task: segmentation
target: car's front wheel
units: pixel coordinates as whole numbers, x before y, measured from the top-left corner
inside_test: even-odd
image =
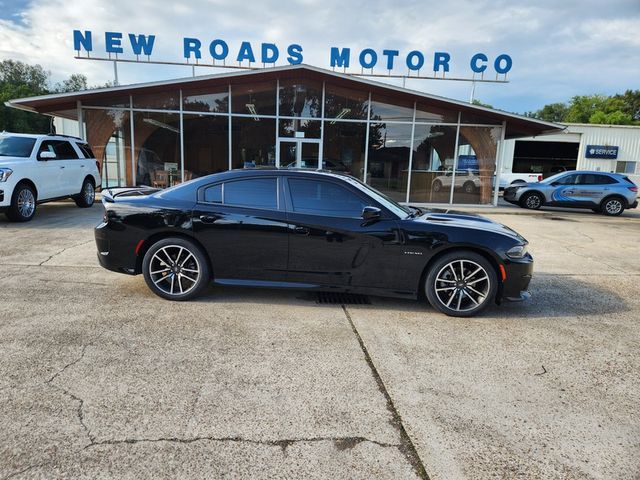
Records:
[[[524,194],[520,201],[520,205],[524,208],[529,209],[539,209],[543,203],[543,199],[541,195],[534,192]]]
[[[167,238],[154,243],[147,251],[143,259],[142,269],[145,280],[149,288],[160,297],[171,300],[188,300],[197,296],[209,282],[210,274],[207,258],[202,250],[192,242],[183,238]]]
[[[13,193],[11,204],[6,213],[9,220],[17,222],[26,222],[31,220],[35,214],[37,205],[36,200],[36,194],[33,188],[29,185],[25,183],[21,183],[16,186]]]
[[[601,205],[601,211],[604,215],[611,216],[618,216],[622,214],[625,208],[624,202],[621,198],[617,197],[611,197],[603,201]]]
[[[95,188],[93,182],[87,178],[84,180],[80,194],[74,197],[75,202],[78,207],[83,208],[87,208],[91,207],[94,203],[95,199]]]
[[[426,278],[425,291],[428,301],[433,307],[449,316],[462,317],[468,317],[478,314],[494,301],[497,290],[497,274],[491,263],[484,257],[476,253],[468,251],[456,251],[442,256],[431,266]]]

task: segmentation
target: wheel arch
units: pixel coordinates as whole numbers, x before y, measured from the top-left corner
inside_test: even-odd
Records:
[[[602,208],[605,203],[609,200],[616,198],[622,201],[622,203],[625,209],[629,208],[628,207],[628,202],[626,198],[622,195],[618,193],[613,193],[608,195],[601,200],[598,207]]]
[[[14,187],[14,192],[19,185],[24,184],[25,184],[31,187],[34,191],[36,196],[36,201],[38,198],[38,190],[34,182],[28,178],[24,178],[20,180],[19,180]]]
[[[501,279],[500,264],[497,259],[490,251],[477,246],[463,245],[451,245],[440,250],[429,259],[423,269],[419,278],[419,282],[417,287],[418,297],[421,301],[426,299],[426,295],[424,285],[428,274],[432,265],[440,258],[445,255],[453,252],[464,251],[472,252],[480,255],[486,259],[493,267],[498,279],[495,302],[499,302],[499,300],[502,296],[502,289],[503,287]]]
[[[211,277],[213,279],[213,265],[212,260],[208,252],[202,243],[192,236],[183,232],[167,231],[155,233],[144,240],[137,252],[135,271],[136,275],[142,273],[142,263],[146,253],[152,245],[161,240],[168,238],[181,238],[190,241],[200,248],[206,258]]]
[[[527,195],[534,193],[539,195],[542,199],[543,203],[543,205],[548,202],[548,201],[544,193],[538,189],[530,189],[532,190],[528,190],[521,195],[520,194],[519,201],[520,201]]]

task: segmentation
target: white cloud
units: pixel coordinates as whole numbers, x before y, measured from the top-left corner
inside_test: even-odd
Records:
[[[565,100],[575,94],[611,93],[637,87],[640,74],[640,4],[635,0],[612,0],[603,11],[601,2],[565,0],[561,2],[548,0],[528,3],[503,0],[449,1],[377,1],[311,0],[292,2],[273,0],[254,2],[192,0],[188,3],[113,0],[108,3],[100,0],[34,0],[18,10],[21,15],[0,19],[0,59],[11,58],[42,65],[51,71],[56,82],[75,72],[86,73],[92,85],[112,80],[114,70],[110,64],[75,60],[72,42],[72,30],[93,30],[98,54],[104,51],[104,31],[117,31],[125,33],[152,33],[157,35],[153,60],[182,60],[182,38],[188,36],[202,39],[205,57],[207,42],[222,37],[236,52],[242,40],[249,40],[258,49],[260,42],[274,42],[283,50],[290,43],[299,43],[304,47],[304,62],[328,68],[330,46],[352,47],[352,56],[367,46],[380,52],[386,48],[401,50],[400,62],[412,48],[424,52],[429,65],[433,51],[449,51],[452,55],[452,75],[469,76],[468,60],[472,54],[481,51],[492,57],[505,51],[514,58],[514,66],[507,85],[479,85],[476,96],[500,108],[521,111],[538,108],[548,102]],[[123,65],[119,69],[121,84],[191,75],[191,68]],[[410,80],[407,87],[467,100],[470,89],[469,84]]]

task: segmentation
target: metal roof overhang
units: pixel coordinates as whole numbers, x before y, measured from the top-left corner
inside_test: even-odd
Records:
[[[348,88],[366,88],[374,93],[412,102],[416,101],[439,108],[465,112],[486,118],[487,123],[500,124],[506,121],[507,128],[505,134],[505,138],[529,137],[561,132],[565,126],[506,112],[391,85],[359,77],[302,64],[260,69],[228,72],[217,74],[154,82],[95,89],[81,91],[30,97],[11,100],[4,103],[9,107],[46,114],[75,109],[78,101],[83,102],[140,94],[158,93],[173,88],[201,88],[226,84],[232,79],[234,83],[246,83],[257,80],[271,80],[287,78],[308,78],[327,81]]]

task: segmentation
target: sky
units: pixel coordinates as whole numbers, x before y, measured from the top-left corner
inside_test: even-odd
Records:
[[[476,84],[474,97],[499,109],[520,113],[539,109],[547,103],[568,101],[573,95],[612,94],[640,87],[640,0],[542,0],[538,1],[498,0],[385,1],[313,0],[285,1],[191,0],[185,3],[159,0],[45,0],[0,0],[0,60],[11,59],[40,64],[51,73],[54,83],[74,73],[85,73],[91,86],[113,81],[113,67],[111,63],[74,59],[73,30],[93,31],[94,57],[105,57],[105,32],[123,32],[123,58],[134,58],[127,34],[154,34],[156,38],[151,60],[183,62],[183,37],[199,38],[203,46],[203,58],[209,61],[208,44],[215,39],[225,40],[234,59],[243,41],[249,41],[258,56],[261,43],[274,43],[281,52],[279,65],[286,65],[286,50],[289,44],[302,45],[304,63],[330,69],[330,47],[350,47],[353,74],[359,72],[358,55],[365,48],[372,48],[379,56],[375,73],[386,73],[383,50],[399,50],[394,74],[406,74],[405,59],[410,51],[417,50],[426,57],[422,75],[431,75],[434,52],[448,52],[451,56],[449,77],[471,78],[469,62],[474,53],[485,53],[490,60],[485,78],[494,78],[493,61],[497,55],[507,53],[514,62],[505,84]],[[130,64],[120,64],[118,68],[120,85],[191,76],[191,67]],[[472,86],[467,82],[408,79],[405,87],[469,102]],[[219,73],[219,69],[197,68],[196,74]],[[384,79],[390,83],[401,84],[401,80]]]

